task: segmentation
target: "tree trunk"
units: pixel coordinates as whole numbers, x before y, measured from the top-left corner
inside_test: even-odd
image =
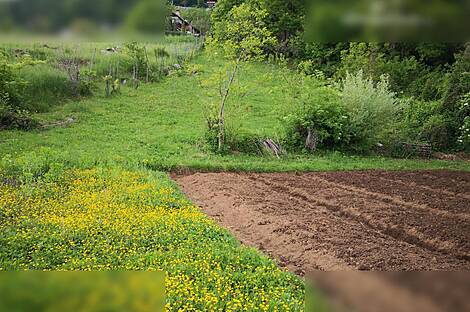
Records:
[[[318,135],[316,131],[310,128],[308,130],[308,134],[305,145],[306,149],[312,153],[316,151],[318,142]]]
[[[219,152],[221,152],[225,143],[225,105],[230,92],[230,88],[235,78],[239,65],[241,58],[242,57],[239,57],[236,62],[233,70],[230,77],[226,88],[223,93],[221,103],[219,115],[219,123],[218,144],[218,148]]]

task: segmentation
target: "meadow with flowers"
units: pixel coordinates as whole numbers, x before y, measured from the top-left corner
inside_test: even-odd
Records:
[[[274,262],[257,251],[240,245],[230,233],[213,222],[179,192],[166,174],[149,172],[145,170],[96,169],[67,169],[60,174],[37,176],[32,180],[24,179],[20,176],[9,177],[4,172],[0,190],[0,270],[93,271],[141,270],[154,271],[164,271],[166,275],[167,309],[173,311],[298,311],[303,310],[304,298],[304,284],[300,278],[279,268]]]
[[[181,70],[172,71],[168,78],[156,84],[144,84],[137,89],[124,87],[118,96],[107,97],[103,94],[69,101],[47,112],[34,114],[41,124],[49,126],[27,131],[13,129],[0,131],[0,271],[159,271],[165,273],[166,305],[168,311],[304,311],[305,280],[281,268],[272,260],[257,250],[243,246],[226,230],[213,221],[183,195],[169,177],[167,172],[184,170],[205,171],[249,171],[264,172],[384,169],[389,170],[444,169],[470,171],[467,161],[396,159],[380,156],[351,155],[335,151],[322,151],[316,154],[290,153],[279,159],[247,153],[216,154],[209,150],[205,139],[207,104],[218,103],[217,89],[211,89],[201,83],[219,74],[225,63],[222,58],[203,53]],[[289,104],[285,90],[291,87],[288,81],[279,80],[279,74],[287,74],[271,64],[249,63],[238,78],[243,106],[230,99],[227,111],[229,129],[274,138],[279,136],[279,115]]]

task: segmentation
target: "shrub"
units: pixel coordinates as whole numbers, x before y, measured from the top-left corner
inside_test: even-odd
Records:
[[[26,82],[18,77],[14,64],[10,62],[6,56],[0,52],[0,96],[4,104],[8,104],[14,107],[20,107],[23,101],[23,95],[26,84]]]
[[[305,147],[306,141],[309,131],[316,136],[317,146],[321,148],[333,148],[347,145],[349,138],[347,134],[344,130],[348,119],[346,112],[341,102],[340,92],[333,87],[321,83],[312,77],[304,77],[297,94],[299,95],[294,101],[292,109],[283,119],[285,134],[284,144],[292,149],[301,149]]]
[[[462,148],[459,136],[461,135],[462,127],[468,114],[464,114],[462,111],[462,101],[470,92],[470,46],[468,46],[469,51],[461,55],[457,56],[457,61],[453,64],[452,69],[447,78],[445,86],[442,109],[442,113],[447,121],[448,140],[446,142],[442,142],[444,149],[457,149]]]
[[[85,65],[88,65],[89,61],[76,55],[72,56],[62,57],[56,60],[56,67],[65,73],[68,79],[68,82],[70,86],[71,96],[86,96],[91,95],[93,90],[96,74],[93,70],[86,69]]]
[[[377,66],[377,72],[380,74],[386,74],[389,78],[390,86],[391,90],[397,92],[401,92],[408,93],[408,90],[419,77],[421,77],[427,73],[423,65],[418,62],[414,57],[404,58],[397,56],[394,57],[386,60],[382,60]]]
[[[451,71],[448,76],[445,87],[445,93],[443,99],[443,109],[452,114],[458,112],[460,105],[460,101],[462,97],[470,91],[470,56],[462,54],[458,56],[456,61],[453,65]]]
[[[423,72],[416,74],[416,78],[407,88],[407,94],[409,95],[425,101],[434,101],[439,100],[442,98],[444,90],[443,89],[446,74],[444,70],[440,69],[435,69],[433,70],[423,70]]]
[[[453,135],[452,132],[453,124],[452,126],[453,121],[443,114],[437,114],[432,116],[424,122],[421,133],[421,137],[432,144],[434,150],[447,150],[449,145],[449,140],[452,140]],[[450,144],[454,145],[455,141]]]
[[[130,42],[125,44],[125,54],[128,58],[127,57],[127,62],[124,62],[124,66],[127,73],[133,73],[133,77],[136,78],[141,79],[145,78],[146,73],[146,69],[148,65],[146,54],[146,47],[136,42]]]
[[[313,43],[309,42],[303,47],[304,57],[312,63],[312,69],[319,70],[325,73],[326,77],[332,77],[336,72],[340,64],[341,55],[341,51],[347,48],[347,43],[328,44],[324,43]]]
[[[346,77],[347,73],[355,73],[361,71],[366,77],[371,78],[375,81],[379,79],[381,74],[379,68],[384,62],[384,55],[380,50],[378,44],[359,42],[351,42],[348,48],[341,51],[341,62],[336,73],[336,78],[342,78]]]
[[[400,106],[400,102],[396,97],[394,92],[390,91],[388,80],[384,75],[376,85],[371,78],[366,78],[361,70],[354,75],[347,73],[345,78],[342,83],[342,102],[349,116],[348,122],[346,130],[350,137],[350,148],[356,151],[370,151],[371,147],[376,144],[382,139],[384,139],[395,119]]]
[[[10,129],[31,130],[35,128],[40,124],[37,120],[33,118],[27,110],[19,109],[15,109],[8,105],[3,104],[0,100],[0,130],[5,129]]]
[[[404,107],[402,114],[402,119],[400,123],[401,133],[402,139],[408,141],[422,141],[432,143],[426,135],[430,131],[429,125],[436,122],[429,121],[435,116],[440,115],[441,102],[437,101],[431,102],[421,101],[423,100],[410,99]],[[426,131],[424,128],[426,124]]]
[[[245,129],[240,129],[228,128],[226,132],[226,141],[227,149],[231,152],[247,154],[256,154],[260,152],[259,147],[260,137],[256,134],[249,131]]]
[[[17,74],[15,65],[9,62],[7,58],[4,54],[0,53],[0,129],[21,129],[28,130],[36,126],[37,122],[29,116],[29,112],[23,108],[24,103],[23,94],[26,86],[26,82],[20,78]]]
[[[400,124],[402,140],[414,141],[430,143],[435,150],[449,150],[449,146],[453,146],[457,150],[469,150],[470,135],[470,108],[468,103],[470,102],[470,94],[462,97],[460,107],[455,118],[445,112],[442,107],[443,105],[442,101],[429,102],[418,100],[411,100],[408,105],[404,108],[403,113],[402,120]],[[457,136],[454,133],[454,129],[458,129]]]

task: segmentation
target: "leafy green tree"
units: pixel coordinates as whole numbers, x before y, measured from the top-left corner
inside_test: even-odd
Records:
[[[212,43],[223,47],[227,56],[234,58],[258,58],[263,57],[274,49],[276,43],[276,39],[268,28],[266,22],[266,18],[268,14],[265,10],[251,6],[245,3],[231,9],[225,19],[214,23],[214,34]]]
[[[267,12],[266,23],[270,31],[282,42],[287,40],[303,29],[304,12],[305,8],[302,0],[292,0],[288,1],[282,0],[258,0],[259,7]]]

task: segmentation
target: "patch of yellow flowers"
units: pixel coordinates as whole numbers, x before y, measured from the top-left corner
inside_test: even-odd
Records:
[[[204,215],[199,209],[184,198],[165,175],[152,174],[148,172],[101,169],[65,171],[61,178],[22,184],[0,182],[0,270],[84,270],[88,271],[129,270],[166,271],[167,311],[302,311],[304,302],[304,284],[299,278],[278,268],[273,262],[256,251],[242,246],[227,232]]]

